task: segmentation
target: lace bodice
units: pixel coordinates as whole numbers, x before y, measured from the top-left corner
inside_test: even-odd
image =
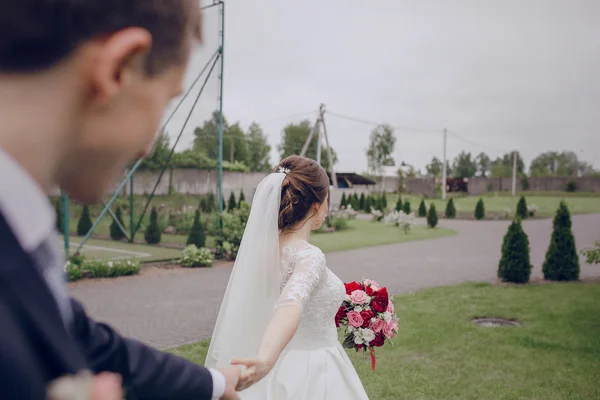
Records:
[[[321,250],[305,242],[297,248],[287,245],[283,247],[281,256],[282,268],[281,294],[277,306],[286,306],[291,305],[299,307],[302,311],[301,320],[297,331],[289,346],[307,349],[333,345],[338,341],[335,323],[335,316],[346,295],[343,283],[337,276],[326,267],[325,257]]]

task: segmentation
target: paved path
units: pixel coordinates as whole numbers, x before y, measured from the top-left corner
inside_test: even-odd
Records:
[[[70,285],[73,295],[84,302],[92,316],[107,321],[127,335],[138,338],[156,347],[164,348],[206,339],[210,336],[231,269],[230,264],[209,269],[187,270],[175,269],[171,270],[149,269],[142,276],[100,281],[85,281]],[[392,293],[397,294],[434,286],[455,284],[467,281],[495,281],[502,238],[508,226],[507,221],[452,221],[442,220],[440,225],[458,231],[459,235],[436,239],[327,254],[328,266],[345,281],[368,277],[386,285]],[[541,266],[551,233],[551,220],[546,220],[526,221],[524,227],[529,236],[534,277],[541,277]],[[578,247],[587,247],[600,238],[600,215],[574,216],[573,227]],[[600,266],[585,265],[582,260],[582,277],[600,277]]]

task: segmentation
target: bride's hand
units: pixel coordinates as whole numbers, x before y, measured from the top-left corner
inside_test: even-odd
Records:
[[[232,360],[231,365],[243,366],[247,367],[241,373],[236,390],[241,391],[246,389],[262,379],[269,373],[273,366],[272,364],[266,360],[258,359],[244,359],[240,360]]]

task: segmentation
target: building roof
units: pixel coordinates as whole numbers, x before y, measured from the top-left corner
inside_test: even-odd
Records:
[[[351,186],[356,185],[374,185],[377,183],[371,179],[361,175],[354,173],[340,173],[336,172],[337,182],[338,180],[338,186],[343,187]],[[331,182],[331,177],[329,173],[328,174],[330,177]]]

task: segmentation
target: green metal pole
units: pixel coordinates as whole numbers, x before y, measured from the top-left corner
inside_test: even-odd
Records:
[[[65,259],[68,259],[69,255],[69,197],[65,194],[61,194],[62,205],[63,211],[63,229],[64,243]]]
[[[220,72],[219,79],[220,83],[219,94],[219,115],[218,138],[218,190],[217,197],[219,217],[219,227],[222,228],[223,196],[222,190],[223,170],[223,93],[224,60],[224,40],[225,18],[225,6],[223,1],[220,1],[221,23],[219,52],[220,54]]]
[[[134,229],[134,177],[133,173],[130,177],[130,194],[129,198],[130,218],[130,242],[133,243],[135,234]]]

